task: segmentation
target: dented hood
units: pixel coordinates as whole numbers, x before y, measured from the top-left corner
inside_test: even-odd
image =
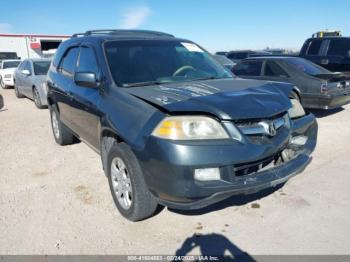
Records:
[[[204,112],[212,114],[224,120],[239,119],[264,118],[272,116],[288,110],[291,105],[288,95],[292,89],[292,85],[283,83],[240,79],[221,79],[217,80],[213,80],[179,83],[174,83],[161,85],[140,87],[126,88],[125,91],[134,96],[148,103],[160,108],[170,113],[186,113],[191,112],[202,113]]]

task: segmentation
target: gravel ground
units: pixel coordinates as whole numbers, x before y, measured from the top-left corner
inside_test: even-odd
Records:
[[[350,242],[350,164],[348,151],[350,143],[350,106],[345,106],[344,110],[327,113],[317,112],[319,127],[319,138],[313,161],[302,174],[295,177],[283,187],[247,197],[234,197],[204,210],[193,212],[180,212],[165,208],[156,216],[145,221],[134,223],[128,222],[118,214],[110,194],[107,180],[103,174],[100,157],[83,143],[62,147],[55,144],[51,131],[48,110],[37,110],[31,100],[16,98],[12,89],[0,91],[4,98],[5,106],[0,113],[0,254],[174,254],[180,250],[182,254],[224,254],[246,252],[253,255],[262,254],[350,254],[349,246]]]

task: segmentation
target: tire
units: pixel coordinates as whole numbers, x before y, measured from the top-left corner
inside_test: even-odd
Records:
[[[73,143],[74,141],[74,136],[70,130],[60,121],[59,114],[57,108],[53,105],[50,109],[51,123],[53,134],[54,137],[56,142],[60,145],[69,145]]]
[[[17,85],[14,85],[14,89],[16,97],[19,98],[24,98],[24,95],[22,95],[16,86]]]
[[[106,171],[112,196],[116,206],[120,213],[127,219],[131,221],[139,221],[147,218],[153,215],[158,207],[158,202],[150,192],[144,180],[143,174],[138,161],[136,157],[127,144],[114,142],[107,155],[107,164]]]
[[[40,95],[36,87],[34,87],[32,93],[33,91],[33,97],[35,106],[39,109],[41,109],[46,108],[42,105]]]

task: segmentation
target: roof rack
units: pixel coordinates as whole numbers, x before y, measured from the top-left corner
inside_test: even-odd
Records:
[[[146,30],[133,30],[115,29],[103,29],[99,30],[91,30],[87,31],[84,33],[77,33],[72,35],[72,37],[80,37],[96,35],[129,35],[140,34],[144,35],[163,36],[174,37],[173,35],[166,33],[156,31]]]

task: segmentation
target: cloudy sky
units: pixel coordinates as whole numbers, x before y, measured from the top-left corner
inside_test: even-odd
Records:
[[[349,17],[350,1],[344,0],[312,0],[308,1],[296,0],[291,1],[265,0],[153,0],[145,1],[131,0],[101,0],[97,1],[69,0],[50,1],[44,0],[29,1],[21,0],[3,1],[1,8],[3,11],[0,17],[0,33],[34,33],[57,34],[69,34],[85,31],[89,29],[120,28],[158,30],[168,32],[180,37],[192,40],[212,51],[238,49],[262,49],[268,46],[274,48],[280,47],[298,49],[311,34],[322,29],[341,29],[345,35],[350,35],[350,21]]]

